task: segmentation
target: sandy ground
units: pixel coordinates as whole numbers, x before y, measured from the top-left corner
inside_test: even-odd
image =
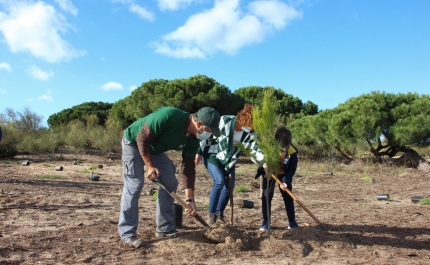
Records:
[[[367,183],[359,179],[364,176],[354,168],[344,167],[347,173],[328,175],[321,171],[309,176],[300,166],[293,182],[293,193],[323,225],[318,225],[316,221],[296,203],[297,220],[301,229],[287,230],[288,223],[279,191],[275,191],[270,238],[267,231],[258,231],[262,221],[260,189],[252,187],[256,167],[245,160],[238,163],[236,186],[247,186],[248,192],[234,192],[234,199],[246,199],[254,202],[254,208],[240,208],[235,206],[233,212],[233,225],[213,227],[228,232],[227,238],[221,243],[212,241],[204,236],[207,231],[196,219],[184,215],[181,230],[190,233],[185,237],[173,239],[155,239],[155,203],[146,191],[156,186],[145,184],[140,200],[140,221],[137,234],[145,240],[146,248],[136,249],[122,245],[117,232],[120,199],[119,195],[122,188],[121,163],[119,157],[111,159],[94,155],[63,155],[64,160],[49,161],[37,156],[20,156],[7,160],[0,160],[0,264],[257,264],[430,264],[430,207],[410,202],[412,195],[430,196],[429,177],[410,169],[396,175],[376,173],[367,174],[376,181]],[[207,205],[212,181],[204,166],[198,165],[196,197],[200,215],[206,220],[208,216],[203,206]],[[89,181],[92,166],[99,166],[93,172],[101,177],[99,181]],[[178,155],[171,151],[169,155],[175,164],[179,164]],[[389,194],[390,200],[377,200],[377,194]],[[21,165],[23,160],[30,160],[30,166]],[[226,207],[226,217],[230,219],[230,208]],[[63,171],[56,171],[55,166],[63,166]],[[83,161],[74,166],[76,159]]]

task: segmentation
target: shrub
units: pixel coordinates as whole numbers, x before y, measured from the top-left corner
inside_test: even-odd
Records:
[[[235,191],[241,193],[242,192],[246,192],[247,190],[246,186],[237,186],[235,190],[237,190]]]
[[[421,199],[419,203],[422,205],[430,205],[430,198],[425,198]]]

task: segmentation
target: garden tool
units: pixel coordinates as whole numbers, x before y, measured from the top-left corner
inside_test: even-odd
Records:
[[[185,201],[172,190],[167,189],[167,187],[163,184],[159,178],[152,180],[152,182],[166,191],[182,206],[186,209],[188,206]],[[194,216],[203,226],[208,227],[210,227],[209,226],[205,220],[199,215],[196,213]]]
[[[281,188],[290,195],[293,199],[295,201],[313,218],[317,223],[321,225],[321,222],[304,206],[293,194],[288,188]],[[278,179],[274,173],[271,174],[272,178],[282,187],[283,187],[282,182]]]
[[[233,224],[233,204],[234,206],[233,200],[233,196],[232,177],[230,173],[229,175],[229,189],[230,205],[231,210],[230,213],[230,222],[232,226]]]

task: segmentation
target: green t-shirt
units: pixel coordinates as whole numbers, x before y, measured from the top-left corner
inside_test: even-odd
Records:
[[[182,150],[183,155],[189,157],[194,157],[199,147],[199,140],[192,135],[186,136],[185,129],[190,114],[184,111],[171,107],[161,107],[152,113],[136,121],[132,124],[124,131],[124,135],[132,144],[137,145],[136,140],[137,136],[141,131],[145,123],[147,123],[150,130],[155,135],[155,140],[150,143],[150,153],[153,155],[157,155],[170,150]]]

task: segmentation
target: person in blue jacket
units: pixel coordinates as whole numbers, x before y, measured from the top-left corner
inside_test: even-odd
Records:
[[[297,168],[298,160],[298,151],[291,143],[292,139],[292,135],[290,130],[283,126],[278,128],[275,134],[275,138],[280,144],[282,148],[279,153],[282,158],[282,162],[278,166],[278,170],[277,174],[282,183],[282,187],[278,186],[284,202],[289,224],[288,229],[294,229],[299,227],[295,219],[294,199],[286,191],[282,190],[287,187],[291,192],[292,188],[292,180]],[[275,180],[269,176],[266,176],[265,169],[268,167],[264,164],[263,166],[258,168],[255,178],[262,176],[270,178],[268,182],[266,178],[263,181],[262,208],[263,222],[259,230],[268,230],[269,221],[267,207],[269,207],[269,215],[271,212],[271,204],[274,194],[274,188],[276,184]]]

